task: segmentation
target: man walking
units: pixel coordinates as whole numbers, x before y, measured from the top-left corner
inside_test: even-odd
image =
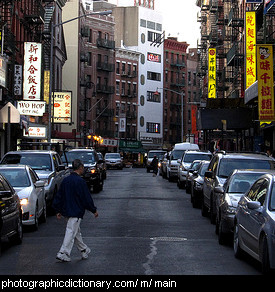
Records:
[[[75,242],[78,249],[81,253],[82,259],[87,259],[89,254],[91,251],[89,247],[83,242],[82,236],[80,230],[80,224],[86,210],[91,211],[95,217],[98,217],[97,209],[94,204],[91,194],[85,180],[80,177],[84,171],[84,166],[82,160],[76,159],[72,162],[73,172],[68,177],[64,178],[54,199],[52,206],[55,209],[57,218],[60,219],[63,215],[67,220],[67,225],[63,243],[56,257],[59,261],[68,262],[70,261],[70,254]]]

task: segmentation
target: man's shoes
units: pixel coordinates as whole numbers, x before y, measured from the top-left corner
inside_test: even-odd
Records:
[[[71,260],[71,259],[67,254],[60,252],[59,251],[56,257],[56,259],[62,262],[70,262]]]
[[[88,246],[85,250],[81,251],[82,259],[87,259],[89,254],[90,254],[91,251],[89,247]]]

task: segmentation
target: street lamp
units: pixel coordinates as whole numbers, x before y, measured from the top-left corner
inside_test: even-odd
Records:
[[[48,142],[51,142],[51,136],[52,116],[52,101],[53,73],[53,45],[54,29],[59,26],[75,20],[79,19],[83,17],[94,15],[108,15],[112,13],[112,10],[107,10],[105,11],[93,12],[81,15],[77,17],[70,19],[66,21],[55,24],[54,25],[52,21],[51,24],[51,40],[50,59],[50,75],[49,94],[49,107],[48,111],[49,115],[48,128],[48,132],[47,139],[48,137]]]
[[[158,89],[161,89],[175,93],[181,96],[181,142],[183,142],[184,130],[184,119],[183,104],[183,100],[184,92],[182,91],[180,92],[166,88],[158,88],[157,86],[156,92],[153,94],[159,95]]]

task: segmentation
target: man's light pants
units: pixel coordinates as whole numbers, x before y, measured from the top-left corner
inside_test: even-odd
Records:
[[[75,241],[77,247],[79,251],[84,251],[87,247],[87,246],[83,241],[82,236],[80,230],[80,225],[82,218],[71,217],[70,218],[66,218],[67,222],[66,230],[62,246],[61,247],[59,253],[66,253],[69,257]]]

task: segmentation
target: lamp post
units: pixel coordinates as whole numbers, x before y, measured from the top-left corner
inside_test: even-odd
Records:
[[[48,133],[47,137],[48,142],[51,142],[51,137],[52,117],[52,101],[53,81],[53,47],[54,29],[57,27],[72,21],[79,19],[83,17],[94,15],[107,15],[112,13],[112,10],[105,10],[107,11],[93,12],[81,15],[63,22],[58,23],[54,25],[52,21],[51,24],[51,39],[50,58],[50,75],[49,94],[49,107],[48,112],[49,116],[48,127]]]
[[[166,88],[159,88],[157,87],[155,94],[158,95],[159,95],[158,89],[161,89],[175,93],[181,96],[181,142],[183,142],[184,130],[184,125],[183,104],[183,98],[184,92],[182,91],[180,92]]]

